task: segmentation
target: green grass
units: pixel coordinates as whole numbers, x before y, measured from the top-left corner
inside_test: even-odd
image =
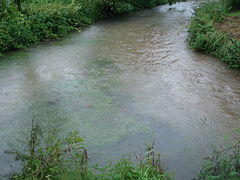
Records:
[[[240,178],[240,149],[239,142],[234,146],[229,148],[222,151],[214,151],[214,152],[212,156],[205,159],[204,163],[200,172],[197,177],[193,180],[239,180]]]
[[[164,171],[162,167],[160,154],[155,152],[154,143],[146,148],[143,155],[137,157],[138,161],[134,163],[130,158],[123,158],[113,164],[110,164],[101,168],[98,166],[88,166],[88,153],[84,146],[84,142],[82,138],[78,136],[78,132],[71,132],[65,137],[58,139],[56,133],[52,132],[48,134],[43,133],[39,125],[35,125],[33,120],[31,130],[26,142],[22,142],[25,148],[22,147],[23,151],[19,151],[17,146],[15,150],[8,151],[9,154],[15,155],[16,159],[21,161],[23,166],[22,172],[11,176],[10,180],[93,180],[173,180],[174,176]],[[213,156],[205,158],[203,165],[198,175],[192,180],[236,180],[240,179],[240,140],[234,145],[220,151],[214,151]],[[185,170],[187,173],[188,169]]]
[[[240,10],[240,1],[238,0],[221,0],[228,9],[232,11]]]
[[[195,50],[207,53],[212,55],[218,58],[227,64],[232,68],[240,68],[240,41],[228,35],[218,31],[215,26],[216,23],[220,23],[224,21],[224,17],[229,13],[229,9],[223,1],[212,1],[203,3],[200,7],[196,9],[195,14],[192,18],[189,28],[189,43],[191,47]]]
[[[11,180],[49,180],[47,179],[56,180],[170,180],[173,178],[163,171],[160,158],[160,154],[155,152],[154,148],[154,144],[146,148],[144,156],[139,158],[141,159],[139,163],[133,163],[130,158],[123,158],[114,164],[110,164],[106,167],[100,168],[97,166],[91,168],[88,164],[88,154],[86,149],[84,148],[83,139],[79,137],[77,132],[72,132],[64,138],[56,138],[56,133],[50,133],[46,136],[43,137],[39,126],[35,125],[33,121],[29,139],[26,143],[25,151],[22,152],[17,150],[7,152],[15,155],[17,160],[22,161],[23,167],[22,172],[11,176]]]
[[[240,11],[234,11],[236,12],[231,12],[227,14],[230,16],[240,16]]]

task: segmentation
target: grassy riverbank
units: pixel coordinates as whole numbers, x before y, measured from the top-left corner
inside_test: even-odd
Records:
[[[89,156],[87,151],[84,146],[83,139],[79,137],[77,132],[72,132],[64,138],[56,138],[55,133],[51,133],[43,138],[41,130],[38,126],[33,126],[30,135],[29,141],[24,143],[26,145],[23,152],[19,151],[18,149],[7,152],[10,154],[14,154],[17,160],[21,160],[23,164],[22,172],[11,176],[11,180],[173,180],[174,176],[167,173],[163,170],[159,153],[156,153],[154,149],[154,143],[146,148],[142,155],[136,155],[136,159],[138,163],[134,162],[129,158],[120,159],[117,163],[109,165],[103,168],[97,166],[93,167],[89,166],[88,163]],[[221,151],[215,151],[212,157],[206,158],[200,172],[194,180],[211,180],[215,179],[220,180],[236,180],[240,178],[240,141],[233,146]]]
[[[200,7],[196,9],[195,16],[192,18],[189,30],[189,39],[190,45],[193,49],[210,54],[218,58],[229,65],[229,67],[236,68],[240,68],[240,30],[239,26],[240,22],[240,12],[239,14],[240,6],[240,1],[234,0],[221,0],[219,1],[214,1],[203,3]]]
[[[26,149],[22,152],[18,150],[19,149],[7,152],[15,155],[17,160],[21,160],[23,164],[23,168],[21,173],[11,176],[11,179],[16,180],[170,180],[173,178],[164,172],[162,168],[159,154],[154,151],[154,144],[147,147],[143,156],[137,156],[138,163],[133,163],[130,158],[123,158],[114,164],[110,164],[103,168],[99,168],[98,166],[92,167],[88,165],[88,159],[89,159],[87,150],[84,148],[83,139],[79,137],[77,132],[71,132],[69,135],[62,139],[57,139],[54,133],[50,133],[46,138],[42,138],[40,131],[39,126],[34,126],[31,131],[29,140],[26,144]]]
[[[0,5],[0,55],[10,50],[28,47],[40,41],[62,37],[66,35],[70,32],[93,23],[98,20],[117,15],[152,7],[170,2],[171,3],[176,0],[37,0],[39,1],[29,0],[14,1],[12,0],[1,0]],[[18,5],[14,2],[21,2]]]

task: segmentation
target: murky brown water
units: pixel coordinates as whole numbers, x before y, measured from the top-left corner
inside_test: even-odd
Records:
[[[9,148],[9,143],[16,144],[23,135],[22,134],[30,129],[32,117],[45,129],[55,128],[61,135],[74,130],[79,130],[90,152],[91,164],[98,163],[103,164],[109,161],[119,159],[123,154],[139,153],[145,146],[155,140],[156,148],[162,155],[164,167],[169,171],[175,171],[177,179],[184,180],[190,179],[197,173],[203,158],[211,153],[213,145],[219,145],[223,146],[236,140],[239,136],[236,132],[240,127],[240,75],[239,71],[229,69],[219,61],[206,55],[194,52],[187,47],[186,38],[186,27],[188,20],[192,13],[193,2],[184,2],[171,7],[167,5],[139,12],[126,16],[104,21],[91,26],[82,32],[73,34],[64,40],[56,42],[44,43],[33,48],[11,53],[5,58],[0,60],[0,125],[0,174],[8,174],[17,169],[18,165],[11,157],[2,152]]]

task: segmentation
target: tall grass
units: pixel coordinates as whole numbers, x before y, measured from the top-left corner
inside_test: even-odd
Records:
[[[240,1],[238,0],[224,0],[225,5],[229,8],[231,8],[229,9],[233,11],[236,10],[240,10]]]
[[[240,179],[240,149],[239,142],[234,146],[229,148],[222,151],[214,151],[212,156],[205,159],[204,163],[200,172],[194,180],[236,180]]]
[[[228,5],[227,7],[224,1],[211,1],[203,3],[200,7],[196,9],[195,14],[192,18],[189,28],[189,42],[191,47],[196,50],[208,53],[219,58],[233,68],[240,68],[240,49],[239,47],[240,41],[218,31],[215,26],[216,23],[221,23],[226,15],[229,11]]]
[[[155,152],[154,143],[150,145],[145,149],[144,153],[137,157],[138,163],[134,163],[130,158],[122,158],[114,164],[110,164],[101,168],[97,165],[93,166],[88,166],[89,155],[84,145],[84,141],[78,134],[78,132],[71,132],[66,136],[59,139],[54,131],[47,134],[42,132],[42,129],[32,121],[32,127],[26,142],[22,142],[21,147],[22,151],[17,147],[5,153],[15,155],[16,159],[22,162],[23,168],[19,174],[12,175],[9,179],[16,180],[172,180],[174,179],[173,175],[165,172],[162,167],[160,154]],[[193,180],[236,180],[240,179],[240,140],[232,146],[220,151],[215,150],[212,156],[205,158],[203,165],[200,171]],[[185,170],[187,173],[188,169]]]
[[[128,158],[122,158],[117,163],[109,165],[103,168],[99,168],[98,166],[92,167],[88,166],[88,154],[86,149],[84,148],[83,139],[79,137],[77,132],[72,132],[64,138],[61,139],[56,137],[55,133],[50,133],[46,136],[42,137],[41,129],[33,123],[29,138],[26,144],[25,151],[22,152],[18,150],[10,151],[8,153],[14,154],[18,160],[22,161],[23,165],[22,172],[11,176],[11,180],[78,180],[171,180],[172,178],[162,170],[162,168],[159,154],[154,151],[154,144],[146,148],[145,155],[141,158],[139,164],[134,163]]]

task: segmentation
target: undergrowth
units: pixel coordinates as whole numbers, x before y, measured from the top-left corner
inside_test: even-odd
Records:
[[[0,0],[0,55],[10,50],[28,47],[40,41],[47,39],[59,38],[67,34],[72,31],[93,23],[101,19],[146,8],[153,7],[157,5],[175,2],[179,0],[36,0]]]
[[[77,132],[71,132],[64,138],[57,138],[56,133],[50,133],[46,136],[43,136],[39,127],[33,123],[31,132],[23,152],[17,149],[6,152],[15,155],[16,160],[20,160],[23,164],[22,172],[11,176],[11,180],[170,180],[173,178],[164,172],[161,165],[160,154],[156,153],[154,149],[154,144],[147,147],[144,155],[138,164],[134,163],[130,158],[123,158],[114,164],[110,164],[105,167],[101,168],[97,166],[92,167],[88,165],[88,153],[84,146],[83,139],[79,136]]]
[[[237,7],[229,5],[230,1],[229,0],[226,6],[226,0],[221,0],[219,1],[214,1],[206,2],[200,5],[200,7],[196,9],[195,14],[192,18],[189,29],[189,42],[191,47],[196,50],[208,53],[218,58],[228,64],[229,67],[236,68],[240,68],[240,41],[230,36],[218,31],[214,24],[223,22],[225,16],[229,13],[231,9],[235,9]]]
[[[214,151],[213,156],[205,159],[203,166],[200,172],[197,177],[193,180],[239,180],[240,178],[240,147],[239,142],[234,146],[229,148],[223,151]]]
[[[10,177],[11,180],[172,180],[174,179],[173,175],[165,172],[162,167],[160,154],[155,152],[154,143],[150,145],[145,149],[144,153],[136,157],[137,161],[132,161],[130,157],[121,159],[114,164],[111,163],[104,167],[99,167],[98,165],[92,166],[88,165],[89,156],[84,144],[83,140],[78,134],[78,132],[71,132],[65,137],[58,139],[56,133],[52,132],[44,136],[39,126],[35,125],[33,120],[31,131],[27,141],[22,143],[21,145],[21,152],[17,146],[17,148],[5,152],[15,156],[17,160],[22,162],[23,166],[22,170],[19,174],[15,174]],[[240,179],[240,141],[234,145],[220,151],[215,150],[212,156],[205,158],[203,165],[198,175],[192,180],[236,180]],[[26,148],[22,148],[24,144]]]

